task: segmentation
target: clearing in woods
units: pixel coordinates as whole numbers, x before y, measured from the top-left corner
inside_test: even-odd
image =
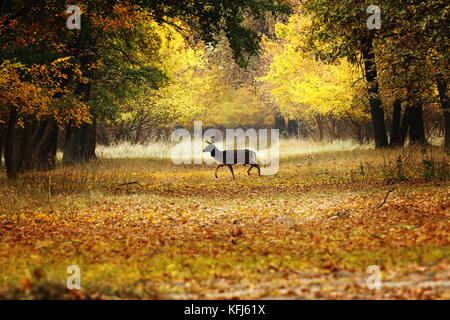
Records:
[[[169,160],[123,159],[104,159],[74,167],[61,167],[49,172],[26,173],[13,183],[1,175],[0,214],[0,297],[57,298],[83,297],[154,298],[302,298],[450,298],[449,223],[450,205],[447,163],[441,163],[445,155],[437,149],[431,150],[435,164],[432,169],[423,162],[424,156],[419,151],[407,149],[391,151],[359,149],[350,151],[319,152],[312,155],[285,155],[281,158],[279,174],[272,176],[247,176],[244,166],[235,166],[236,181],[227,170],[219,171],[219,180],[213,177],[214,166],[198,165],[175,166]],[[66,289],[66,268],[71,265],[79,265],[81,272],[81,290]],[[367,269],[372,264],[381,268],[381,290],[367,289]]]

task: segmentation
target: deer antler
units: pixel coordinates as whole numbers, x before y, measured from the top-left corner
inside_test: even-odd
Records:
[[[215,143],[218,139],[214,136],[213,136],[208,140],[204,140],[209,144]]]

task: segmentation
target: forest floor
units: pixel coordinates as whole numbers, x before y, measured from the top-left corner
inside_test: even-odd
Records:
[[[425,153],[407,148],[393,151],[364,150],[321,152],[310,155],[294,155],[281,157],[279,173],[273,176],[247,176],[244,166],[236,166],[234,182],[227,168],[219,169],[219,180],[213,177],[215,167],[203,165],[175,165],[169,160],[123,159],[102,159],[74,167],[58,166],[57,170],[24,174],[16,181],[8,181],[3,173],[0,178],[0,298],[50,298],[239,299],[325,299],[450,299],[450,201],[448,164],[444,154],[436,148]],[[81,290],[67,290],[67,268],[70,264],[79,266],[81,273]],[[381,289],[368,289],[368,267],[374,265],[381,269]]]

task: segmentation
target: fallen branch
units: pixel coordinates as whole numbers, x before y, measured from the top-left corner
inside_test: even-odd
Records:
[[[134,182],[129,182],[117,185],[120,187],[121,186],[126,186],[135,184],[141,186],[139,187],[144,187],[137,181],[132,181]]]
[[[386,194],[383,201],[377,206],[377,208],[381,208],[385,203],[390,193],[394,191],[397,188],[393,187],[395,188],[390,189]]]

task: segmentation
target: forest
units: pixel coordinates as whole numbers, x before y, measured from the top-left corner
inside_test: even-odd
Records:
[[[267,298],[322,299],[450,299],[449,189],[450,111],[448,87],[449,73],[449,2],[444,0],[412,1],[344,0],[201,0],[104,0],[71,2],[64,0],[0,0],[0,299],[256,299]],[[261,176],[238,165],[220,170],[208,163],[175,163],[170,156],[176,130],[195,134],[194,122],[223,133],[228,129],[279,130],[279,144],[272,143],[266,150],[277,150],[277,174]],[[381,273],[381,286],[372,287],[369,269]],[[218,141],[215,150],[235,148],[237,141]],[[204,160],[211,157],[194,145],[194,154]],[[255,150],[263,170],[263,150]],[[79,276],[71,288],[71,271]],[[216,141],[202,141],[202,149]]]

